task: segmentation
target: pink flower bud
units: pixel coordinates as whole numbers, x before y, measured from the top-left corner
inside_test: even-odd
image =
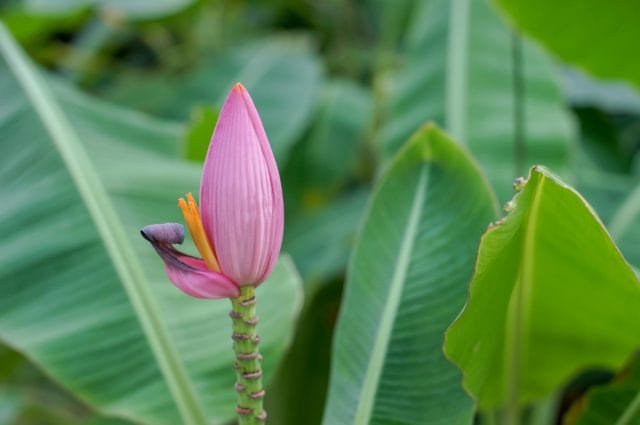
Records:
[[[284,210],[282,192],[277,166],[261,121],[251,98],[242,85],[238,83],[233,87],[222,108],[211,141],[203,169],[200,190],[200,211],[191,195],[179,201],[190,233],[203,259],[187,256],[176,250],[171,244],[181,243],[183,231],[181,225],[167,224],[147,226],[141,233],[151,243],[164,261],[169,279],[178,287],[189,295],[204,298],[237,297],[241,286],[257,286],[268,277],[278,258],[282,240],[284,221]]]
[[[203,170],[200,189],[200,200],[203,226],[217,256],[221,272],[239,285],[258,285],[269,275],[278,258],[282,240],[284,221],[283,197],[277,166],[264,129],[251,97],[239,82],[230,92],[222,108],[209,148]]]

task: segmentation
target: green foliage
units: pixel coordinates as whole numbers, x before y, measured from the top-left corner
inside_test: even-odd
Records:
[[[18,8],[14,8],[4,12],[0,15],[5,24],[10,30],[13,36],[19,41],[27,43],[41,42],[55,32],[66,29],[71,30],[78,27],[86,17],[86,13],[79,12],[62,15],[32,14],[27,11]]]
[[[563,84],[563,88],[569,101],[575,106],[588,107],[598,107],[606,111],[622,113],[640,113],[640,92],[624,82],[596,80],[583,73],[573,70],[564,73]]]
[[[166,282],[161,262],[137,232],[147,223],[178,220],[175,204],[176,195],[196,188],[200,169],[177,159],[176,127],[99,103],[63,86],[50,85],[25,59],[5,31],[0,27],[0,83],[6,96],[0,109],[1,155],[14,160],[1,162],[0,174],[10,179],[0,190],[1,203],[11,207],[3,209],[0,277],[2,284],[0,298],[0,337],[91,406],[103,412],[146,424],[196,424],[225,422],[234,416],[233,375],[229,367],[233,359],[226,328],[229,306],[225,303],[205,303],[185,296]],[[300,282],[293,266],[285,257],[272,276],[273,282],[261,287],[261,312],[265,314],[264,327],[272,330],[264,337],[265,368],[273,371],[288,342],[300,302]]]
[[[640,37],[640,16],[637,12],[638,3],[633,0],[621,0],[614,2],[603,2],[596,0],[586,0],[559,2],[551,0],[494,0],[514,21],[516,25],[540,41],[551,51],[567,62],[577,65],[600,77],[615,79],[625,79],[640,87],[640,63],[634,55],[629,53],[637,48],[636,42]]]
[[[103,13],[107,13],[133,20],[158,18],[170,15],[180,11],[195,2],[195,0],[79,0],[58,0],[54,2],[43,0],[22,0],[26,10],[35,15],[67,15],[75,12],[80,9],[91,7],[96,8]]]
[[[185,158],[192,161],[201,163],[205,160],[211,138],[218,118],[219,110],[205,106],[200,106],[192,112],[191,119],[185,136],[183,142],[183,154]]]
[[[280,162],[284,161],[292,145],[306,127],[316,103],[321,81],[322,70],[308,43],[300,38],[271,38],[242,46],[231,48],[215,57],[203,60],[196,68],[180,75],[131,75],[105,94],[109,99],[138,108],[143,111],[174,119],[185,119],[195,105],[221,106],[230,87],[239,80],[250,91],[270,139],[276,158]]]
[[[545,396],[583,369],[589,367],[618,368],[640,343],[640,287],[636,275],[625,261],[601,223],[581,196],[542,168],[532,168],[528,182],[512,201],[508,215],[485,234],[481,240],[474,278],[471,283],[469,300],[461,315],[448,331],[445,346],[446,354],[463,370],[465,387],[473,394],[481,407],[489,409],[505,405],[512,409],[518,404],[529,402]]]
[[[305,213],[299,213],[288,222],[283,246],[285,251],[291,252],[295,263],[304,279],[307,290],[315,284],[340,275],[345,269],[357,227],[362,215],[368,194],[366,191],[358,191],[333,201],[321,207]]]
[[[353,185],[360,182],[371,166],[371,157],[367,156],[366,140],[371,127],[372,101],[369,91],[347,80],[337,80],[326,83],[322,92],[316,116],[307,136],[294,147],[282,173],[287,209],[287,227],[283,246],[286,251],[293,253],[294,260],[305,282],[308,291],[317,285],[343,274],[367,196],[368,187],[355,189]]]
[[[424,424],[471,424],[474,405],[459,385],[460,375],[445,359],[440,350],[444,331],[464,302],[467,282],[472,272],[474,250],[480,235],[488,222],[496,217],[495,197],[478,169],[465,152],[433,125],[427,125],[412,138],[391,163],[370,201],[349,267],[343,304],[334,341],[332,372],[324,423],[385,424],[397,423]]]
[[[595,75],[620,77],[638,85],[638,62],[633,55],[638,7],[626,0],[612,4],[518,0],[368,0],[361,2],[138,0],[10,0],[0,5],[0,18],[18,42],[48,74],[43,79],[2,32],[0,65],[0,340],[18,350],[0,350],[0,423],[10,425],[77,425],[223,423],[233,418],[234,401],[229,303],[189,300],[166,282],[161,263],[137,233],[142,224],[182,220],[174,201],[186,192],[195,192],[217,112],[229,88],[239,80],[251,91],[275,151],[285,194],[284,260],[259,292],[269,424],[291,425],[343,424],[442,424],[541,425],[590,419],[613,425],[632,392],[633,368],[620,372],[623,359],[639,346],[637,281],[585,201],[543,168],[537,168],[505,218],[485,234],[475,275],[472,271],[482,230],[495,218],[491,192],[506,202],[514,178],[541,164],[569,181],[594,208],[628,262],[640,269],[640,95],[623,81],[601,81],[554,63],[551,56],[568,61]],[[462,368],[473,398],[465,394],[461,374],[442,355],[443,332],[460,310],[470,279],[474,282],[471,301],[454,326],[448,348]],[[521,265],[532,268],[535,284],[528,310],[517,310]],[[421,196],[415,233],[406,234],[414,194]],[[459,146],[431,126],[406,144],[406,140],[428,120],[446,129]],[[611,385],[593,390],[601,373],[619,376]],[[408,262],[402,279],[393,276],[400,257]],[[536,232],[528,239],[532,214],[541,219]],[[80,94],[79,88],[120,105],[116,106]],[[473,164],[475,158],[493,186],[492,191]],[[515,342],[522,342],[521,355],[509,357]],[[532,256],[524,249],[526,240],[535,242]],[[414,249],[402,257],[400,248],[410,242]],[[483,410],[472,419],[478,401]],[[511,317],[530,320],[523,326]]]
[[[341,282],[337,279],[321,285],[312,293],[305,291],[305,306],[297,323],[296,334],[291,349],[281,363],[281,367],[273,380],[273,385],[269,387],[269,396],[266,400],[266,407],[271,418],[277,418],[278,425],[319,424],[323,415],[330,365],[331,343],[335,321],[339,306],[339,296],[342,289]]]
[[[621,174],[604,172],[596,167],[589,166],[592,164],[584,164],[578,171],[578,188],[580,192],[590,203],[611,232],[611,219],[618,214],[621,207],[625,201],[630,195],[636,186],[637,177],[633,173],[629,174]],[[617,234],[612,232],[612,235],[617,242]],[[634,262],[630,256],[628,256],[629,261]],[[625,248],[621,250],[627,255]]]
[[[362,87],[351,82],[338,80],[329,82],[322,91],[321,102],[317,115],[317,119],[312,128],[308,139],[305,144],[303,158],[299,158],[300,166],[305,168],[304,177],[304,188],[319,195],[334,192],[355,174],[363,151],[365,133],[369,130],[372,111],[372,101],[370,93]]]
[[[17,352],[0,344],[0,423],[5,424],[36,425],[126,425],[130,423],[118,419],[101,417],[87,407],[81,405],[68,393],[55,384],[33,365]]]
[[[580,122],[582,133],[581,141],[582,147],[582,157],[577,160],[589,170],[600,170],[607,173],[616,174],[622,174],[629,173],[632,169],[632,156],[628,154],[630,149],[622,145],[614,122],[609,115],[595,108],[576,108],[576,115]],[[578,176],[583,170],[581,166],[578,170]]]
[[[389,76],[390,83],[388,105],[384,114],[385,122],[379,137],[380,146],[387,155],[392,154],[420,123],[428,119],[434,120],[445,127],[457,141],[467,145],[483,167],[501,200],[505,201],[509,198],[508,188],[515,177],[523,174],[530,165],[542,163],[563,174],[567,173],[574,135],[572,122],[562,102],[549,59],[541,50],[527,40],[516,38],[501,21],[486,0],[433,0],[419,2],[406,38],[407,58],[401,69]]]
[[[623,201],[616,212],[611,219],[609,224],[610,232],[617,242],[631,263],[637,266],[640,266],[640,230],[640,226],[637,225],[640,223],[640,185],[636,185],[634,188]]]
[[[640,423],[640,363],[635,355],[631,362],[612,383],[592,389],[579,404],[574,405],[575,409],[565,416],[565,425],[629,425]]]

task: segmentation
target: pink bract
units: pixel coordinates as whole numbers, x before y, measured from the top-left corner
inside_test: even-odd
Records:
[[[200,191],[200,201],[203,226],[217,256],[222,273],[240,285],[258,285],[269,275],[277,260],[281,246],[284,222],[283,197],[278,169],[264,129],[251,97],[241,84],[236,84],[229,94],[222,108],[211,141],[203,169]]]
[[[222,107],[209,147],[203,169],[200,190],[200,217],[195,203],[185,217],[191,221],[190,230],[197,237],[196,244],[211,246],[203,251],[207,262],[180,252],[172,246],[183,242],[185,230],[181,224],[170,223],[147,226],[140,232],[153,246],[164,261],[166,272],[171,282],[184,292],[197,298],[233,298],[239,295],[241,286],[256,286],[263,282],[271,272],[278,258],[282,241],[284,222],[284,209],[282,191],[278,169],[263,126],[253,102],[245,88],[239,82],[231,90]],[[202,222],[202,226],[193,225],[199,218]]]

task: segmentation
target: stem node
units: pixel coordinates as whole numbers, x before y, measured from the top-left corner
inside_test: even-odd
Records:
[[[237,405],[238,425],[263,425],[266,421],[267,415],[263,408],[263,400],[265,393],[262,383],[261,356],[258,349],[260,338],[257,333],[256,328],[259,320],[255,313],[256,308],[255,287],[248,286],[241,288],[240,296],[232,300],[232,310],[229,315],[232,320],[233,329],[232,334],[233,346],[235,353],[235,362],[233,367],[236,371],[236,380],[235,389],[237,393]]]

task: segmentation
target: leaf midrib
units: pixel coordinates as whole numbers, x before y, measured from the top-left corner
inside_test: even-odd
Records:
[[[424,205],[425,189],[427,182],[427,166],[422,166],[413,198],[411,208],[403,234],[402,241],[395,264],[393,275],[389,287],[390,288],[379,324],[372,351],[362,384],[362,390],[354,419],[354,424],[363,425],[369,424],[372,412],[378,385],[382,371],[396,315],[398,310],[413,247],[416,237],[419,220]]]
[[[539,180],[535,186],[530,211],[524,223],[525,229],[522,248],[522,256],[515,288],[516,303],[514,313],[516,317],[508,317],[506,341],[505,359],[507,367],[506,373],[507,409],[517,409],[519,397],[520,375],[524,341],[529,323],[531,294],[533,283],[535,239],[543,188],[545,180],[543,174],[539,174]],[[535,171],[532,171],[532,178]]]
[[[97,174],[92,169],[90,160],[73,128],[41,76],[35,71],[4,25],[0,21],[0,52],[22,88],[31,105],[38,115],[52,142],[64,163],[75,186],[92,219],[135,312],[150,346],[185,424],[194,425],[206,425],[206,418],[193,387],[152,296],[146,285],[146,280],[132,247],[128,241],[123,226],[118,217]]]

